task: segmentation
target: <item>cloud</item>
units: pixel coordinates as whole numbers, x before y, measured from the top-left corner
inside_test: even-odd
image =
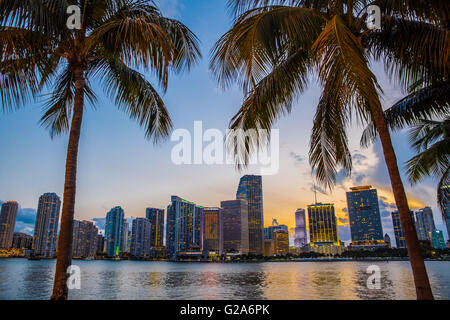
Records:
[[[180,0],[156,0],[155,2],[163,14],[163,15],[171,17],[179,17],[184,6]]]
[[[106,218],[94,218],[91,220],[95,222],[95,224],[99,230],[99,231],[103,231],[104,233],[105,228]]]
[[[296,152],[290,152],[289,154],[289,158],[290,157],[295,160],[294,161],[295,165],[300,165],[304,163],[306,159],[300,155],[295,153]]]
[[[15,232],[21,232],[32,235],[34,231],[36,215],[37,213],[36,209],[30,208],[26,208],[22,209],[21,207],[18,212],[16,220],[15,228]]]
[[[324,195],[328,195],[328,193],[324,189],[317,185],[311,184],[310,185],[310,191],[314,192],[315,191],[316,191]]]

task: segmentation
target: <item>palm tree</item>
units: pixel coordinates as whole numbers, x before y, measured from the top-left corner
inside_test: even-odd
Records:
[[[52,299],[67,299],[68,294],[66,269],[71,265],[73,219],[74,215],[78,148],[85,105],[85,99],[94,105],[96,97],[92,89],[90,80],[98,81],[105,89],[107,94],[113,98],[116,105],[145,128],[145,135],[157,142],[168,136],[172,125],[169,114],[162,99],[148,80],[133,67],[152,71],[162,88],[167,89],[169,71],[178,72],[191,67],[200,56],[196,37],[188,28],[178,21],[164,17],[152,1],[142,0],[9,0],[0,2],[0,42],[2,49],[0,72],[1,99],[5,110],[10,110],[38,97],[45,88],[53,90],[46,101],[46,110],[41,120],[53,136],[69,132],[61,225]],[[69,5],[77,5],[81,10],[81,29],[70,30],[65,24],[70,16],[66,13]]]
[[[386,124],[380,100],[381,89],[369,65],[371,60],[383,60],[389,74],[405,86],[423,78],[425,86],[431,83],[434,74],[441,74],[448,80],[450,40],[448,30],[449,2],[434,0],[424,2],[419,0],[380,0],[371,2],[360,0],[229,0],[229,4],[236,17],[234,25],[217,43],[212,53],[211,68],[220,84],[226,87],[236,82],[242,85],[245,97],[242,107],[231,121],[230,127],[237,129],[263,129],[270,132],[271,125],[283,114],[291,111],[292,103],[307,87],[309,77],[315,70],[323,89],[316,112],[310,144],[310,162],[319,181],[331,189],[335,183],[337,170],[343,167],[349,174],[353,165],[347,143],[346,127],[353,116],[364,122],[373,122],[380,139],[397,207],[399,211],[408,249],[418,299],[433,299],[428,277],[411,216],[389,131]],[[248,140],[244,148],[235,150],[235,159],[240,163],[245,163],[249,156],[266,138],[262,135]],[[370,4],[378,5],[382,13],[381,30],[369,30],[365,22],[367,16],[366,7]]]

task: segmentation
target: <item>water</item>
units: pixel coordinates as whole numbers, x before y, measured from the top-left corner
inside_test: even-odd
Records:
[[[415,292],[409,262],[292,262],[240,263],[235,264],[150,262],[130,261],[83,261],[75,260],[74,264],[81,268],[81,290],[70,290],[70,299],[218,299],[222,300],[237,299],[267,299],[286,300],[311,299],[415,299]],[[0,299],[49,299],[52,289],[55,260],[29,261],[25,259],[0,259]],[[435,299],[450,299],[450,262],[428,261],[426,264]],[[377,264],[381,271],[381,290],[368,289],[366,283],[369,276],[366,272],[368,265]]]

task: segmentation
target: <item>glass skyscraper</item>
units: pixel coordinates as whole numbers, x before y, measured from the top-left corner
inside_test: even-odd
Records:
[[[107,213],[105,227],[106,254],[109,258],[115,257],[119,257],[122,246],[124,225],[124,210],[120,206],[116,206],[118,207],[113,208]]]
[[[425,241],[425,240],[429,241],[433,240],[431,238],[431,233],[436,229],[433,216],[432,209],[429,207],[425,207],[416,212],[416,222],[417,234],[419,238],[419,240]]]
[[[9,201],[2,204],[1,208],[0,217],[0,248],[7,249],[11,248],[12,244],[15,226],[18,210],[19,206],[17,202],[13,201]]]
[[[146,211],[146,218],[150,220],[152,230],[151,235],[151,247],[163,247],[164,233],[164,209],[151,208],[147,208]]]
[[[215,207],[205,207],[203,210],[203,216],[201,225],[202,235],[202,250],[213,251],[219,252],[220,248],[220,218],[222,209]]]
[[[248,224],[249,254],[262,255],[264,247],[264,233],[263,204],[262,181],[262,177],[254,175],[246,175],[241,178],[236,195],[236,199],[247,201]]]
[[[435,229],[431,233],[431,237],[432,245],[434,248],[444,250],[446,247],[444,239],[443,232]]]
[[[221,253],[233,253],[245,255],[249,253],[249,246],[248,215],[247,211],[248,209],[247,203],[243,200],[231,200],[227,201],[222,201],[221,204],[222,209],[221,216],[221,239],[220,243],[221,249]]]
[[[74,220],[73,229],[73,257],[82,258],[94,257],[97,251],[98,229],[93,222],[89,221],[82,221]]]
[[[363,186],[359,187],[352,187],[350,192],[347,192],[347,199],[348,211],[352,241],[352,245],[382,245],[384,241],[377,191],[370,186]]]
[[[135,218],[132,223],[132,232],[130,253],[133,257],[140,258],[145,258],[149,257],[150,253],[151,243],[151,237],[152,229],[150,220],[146,218]]]
[[[59,197],[54,193],[45,193],[44,195],[40,196],[38,205],[33,240],[33,248],[35,256],[53,257],[56,253],[56,246],[61,202]]]
[[[334,204],[328,204],[316,203],[316,204],[308,206],[308,218],[310,234],[310,246],[312,251],[328,255],[341,253],[342,248],[339,240],[336,215],[335,212]]]
[[[296,223],[294,239],[294,246],[298,248],[300,248],[308,243],[307,235],[306,222],[306,214],[304,209],[298,209],[295,213],[295,223]]]

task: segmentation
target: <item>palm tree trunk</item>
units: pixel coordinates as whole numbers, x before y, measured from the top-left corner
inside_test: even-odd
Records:
[[[75,96],[73,116],[71,125],[69,141],[67,152],[64,192],[60,234],[58,241],[58,248],[56,268],[54,282],[53,293],[51,297],[52,300],[66,300],[68,296],[67,278],[68,280],[67,268],[71,265],[72,261],[73,222],[74,214],[76,190],[76,180],[77,166],[78,150],[84,107],[84,90],[85,82],[83,69],[79,67],[74,69],[75,87]]]
[[[423,257],[421,253],[419,242],[415,229],[412,217],[409,208],[406,195],[399,171],[396,157],[388,128],[386,124],[381,104],[377,104],[372,110],[376,127],[380,137],[384,155],[390,178],[395,200],[400,217],[402,228],[405,238],[416,289],[417,300],[434,300],[430,285]]]

